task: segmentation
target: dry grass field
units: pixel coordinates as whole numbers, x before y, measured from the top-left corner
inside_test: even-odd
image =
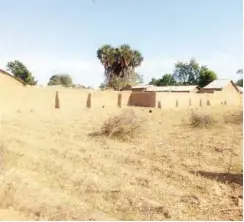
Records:
[[[62,96],[61,109],[54,109],[55,89],[23,89],[1,91],[0,100],[1,113],[0,136],[0,220],[242,220],[242,201],[243,177],[242,154],[242,107],[219,106],[190,110],[151,109],[139,107],[125,107],[121,108],[96,106],[86,110],[85,104],[78,103],[72,107],[68,106],[69,102],[78,91],[70,89],[59,89]],[[117,119],[108,119],[119,115]]]

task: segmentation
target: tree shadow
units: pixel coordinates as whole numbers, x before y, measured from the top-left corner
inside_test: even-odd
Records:
[[[213,179],[222,183],[234,183],[243,186],[243,175],[242,173],[238,174],[226,173],[219,173],[213,172],[199,171],[193,172],[195,171],[189,171],[190,173],[200,175],[209,179]]]

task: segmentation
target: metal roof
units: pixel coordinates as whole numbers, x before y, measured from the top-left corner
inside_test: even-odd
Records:
[[[155,86],[147,88],[146,91],[150,91],[165,92],[189,92],[195,89],[195,88],[199,88],[199,86],[195,85],[191,85],[187,86],[158,86],[160,87]]]
[[[133,86],[132,89],[145,89],[151,87],[156,87],[153,85],[135,85],[137,86]]]
[[[221,89],[225,87],[228,83],[232,82],[232,80],[222,79],[218,79],[220,80],[215,80],[211,82],[211,83],[204,87],[202,88],[207,89]]]

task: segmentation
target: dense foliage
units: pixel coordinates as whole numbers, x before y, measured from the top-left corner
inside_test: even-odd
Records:
[[[67,87],[71,87],[73,84],[71,76],[66,74],[56,74],[58,75],[53,75],[50,79],[48,83],[48,85],[61,85]]]
[[[205,86],[214,80],[217,79],[217,75],[214,71],[210,70],[205,66],[200,66],[198,62],[194,59],[192,59],[188,62],[177,62],[174,69],[173,74],[164,74],[161,78],[157,79],[153,78],[149,83],[150,84],[158,86],[177,85],[200,85],[198,86],[203,87]]]
[[[136,50],[132,50],[130,46],[125,44],[117,48],[115,48],[110,45],[104,45],[100,48],[97,51],[97,57],[100,61],[102,64],[104,68],[105,79],[105,83],[104,83],[107,87],[111,87],[117,90],[119,89],[117,87],[122,87],[126,85],[131,83],[130,82],[132,78],[131,77],[135,76],[139,77],[139,75],[135,72],[135,68],[141,65],[141,64],[143,60],[142,54],[138,51]],[[121,84],[117,85],[118,81]],[[140,78],[138,78],[139,83],[140,82]]]
[[[36,85],[37,83],[32,75],[32,74],[27,68],[24,64],[19,61],[16,60],[12,62],[8,62],[7,66],[7,70],[11,72],[15,77],[21,79],[25,84],[30,85]]]

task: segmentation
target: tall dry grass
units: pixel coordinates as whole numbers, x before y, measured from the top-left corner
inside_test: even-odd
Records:
[[[46,102],[39,99],[36,107],[34,103],[27,106],[19,106],[17,110],[5,113],[0,129],[1,142],[0,185],[0,219],[24,218],[28,220],[242,220],[242,189],[243,185],[242,176],[242,121],[224,121],[230,113],[237,113],[241,110],[230,107],[211,107],[207,109],[202,108],[199,112],[204,113],[215,120],[214,124],[208,122],[202,127],[201,114],[196,128],[192,126],[192,111],[154,109],[149,113],[147,108],[103,108],[99,107],[88,109],[64,109],[56,110],[52,107],[41,108],[40,104]],[[98,131],[104,135],[97,137],[89,137],[88,133]],[[136,133],[131,137],[131,131]],[[129,143],[126,137],[130,136]]]

